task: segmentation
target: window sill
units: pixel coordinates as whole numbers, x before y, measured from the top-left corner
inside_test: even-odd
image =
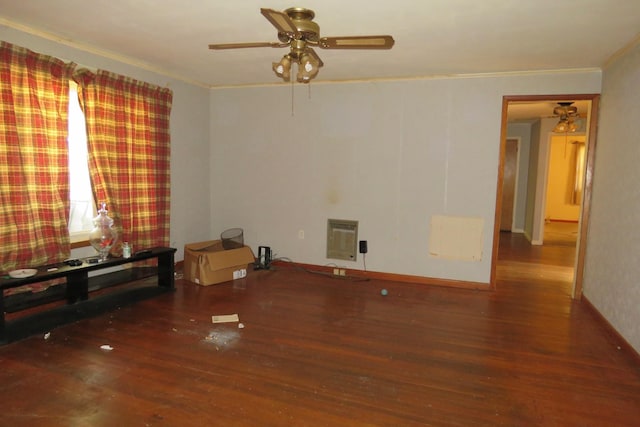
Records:
[[[90,245],[89,241],[87,240],[80,240],[76,241],[72,241],[70,244],[70,248],[73,249],[85,247],[89,247]]]

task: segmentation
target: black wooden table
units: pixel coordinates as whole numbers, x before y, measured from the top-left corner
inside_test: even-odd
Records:
[[[174,260],[175,248],[158,247],[134,253],[130,258],[114,257],[98,263],[95,257],[81,258],[82,265],[73,266],[62,263],[52,264],[38,267],[36,275],[26,278],[12,278],[8,276],[0,278],[0,345],[14,341],[39,332],[46,332],[53,327],[68,323],[100,313],[119,304],[129,303],[175,289]],[[135,289],[103,295],[94,299],[89,299],[90,280],[88,273],[92,271],[157,258],[157,286]],[[4,290],[65,277],[66,282],[63,297],[66,301],[66,305],[43,311],[10,321],[5,321],[5,301]]]

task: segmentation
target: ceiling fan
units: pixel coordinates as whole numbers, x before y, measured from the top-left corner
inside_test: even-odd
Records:
[[[553,132],[560,133],[574,132],[578,129],[578,125],[575,120],[580,117],[578,113],[577,107],[572,105],[574,102],[558,102],[558,106],[554,108],[553,113],[555,117],[560,117],[560,119],[556,126],[554,127]]]
[[[281,48],[289,47],[290,51],[278,62],[272,63],[272,68],[276,75],[286,81],[290,80],[292,62],[298,65],[297,82],[308,83],[317,75],[318,71],[324,64],[312,47],[318,47],[322,49],[390,49],[394,44],[394,39],[389,35],[347,36],[339,37],[320,37],[320,29],[318,24],[314,22],[315,12],[309,9],[297,7],[291,7],[282,12],[271,9],[261,8],[261,13],[278,31],[279,42],[257,42],[241,43],[209,44],[209,49],[218,50],[227,49],[265,47]]]

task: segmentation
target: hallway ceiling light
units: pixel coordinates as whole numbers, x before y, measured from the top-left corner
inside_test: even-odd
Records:
[[[577,107],[573,106],[573,102],[559,102],[557,107],[554,107],[553,114],[560,117],[559,121],[554,128],[552,132],[558,133],[562,133],[575,132],[579,128],[575,122],[575,118],[579,117],[577,110]]]
[[[561,118],[554,128],[552,132],[559,133],[576,132],[578,127],[572,118],[562,117]]]

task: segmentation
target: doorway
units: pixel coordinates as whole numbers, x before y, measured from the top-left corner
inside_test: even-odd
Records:
[[[509,208],[511,202],[505,196],[505,175],[508,179],[509,144],[507,140],[512,136],[508,134],[509,106],[513,104],[550,104],[567,101],[588,101],[590,107],[585,117],[586,139],[585,147],[586,153],[584,165],[585,175],[582,191],[582,200],[576,240],[573,282],[570,295],[575,299],[581,299],[584,259],[588,228],[596,136],[597,118],[599,94],[582,94],[584,95],[514,96],[503,96],[502,120],[495,221],[493,239],[493,253],[491,271],[491,286],[496,287],[496,271],[500,239],[500,230],[509,228],[502,224],[502,213]],[[536,244],[535,239],[541,239],[544,231],[544,221],[545,201],[547,188],[548,146],[542,144],[529,152],[527,167],[533,169],[526,171],[527,206],[526,220],[521,231],[526,234],[529,241]],[[544,141],[548,132],[537,124],[532,133],[532,138]],[[540,122],[543,114],[530,119]],[[519,228],[515,225],[518,220],[514,219],[511,228]],[[548,117],[553,109],[545,114]],[[545,160],[538,164],[537,160]]]

